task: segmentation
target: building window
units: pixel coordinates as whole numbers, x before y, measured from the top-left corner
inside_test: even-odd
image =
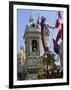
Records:
[[[32,25],[33,29],[35,26],[34,22]]]
[[[37,49],[37,41],[36,40],[32,40],[32,51],[36,51]]]

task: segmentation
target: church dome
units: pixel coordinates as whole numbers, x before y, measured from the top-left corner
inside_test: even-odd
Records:
[[[35,17],[31,16],[30,15],[29,22],[34,22],[35,21]]]
[[[26,29],[25,32],[39,32],[40,30],[40,25],[38,24],[37,23],[34,16],[30,16],[29,21],[30,22],[26,25]]]

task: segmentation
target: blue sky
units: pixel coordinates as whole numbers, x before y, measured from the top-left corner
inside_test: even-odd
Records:
[[[26,45],[24,43],[23,34],[24,36],[25,26],[28,24],[29,20],[29,19],[31,15],[34,16],[36,21],[37,21],[39,15],[41,17],[42,16],[46,17],[46,21],[50,26],[54,26],[55,24],[55,23],[57,16],[57,11],[52,11],[48,10],[50,11],[46,10],[42,11],[44,10],[38,10],[24,9],[17,9],[17,50],[20,51],[20,47]],[[58,32],[58,30],[54,29],[49,29],[50,31],[51,42],[52,46],[51,44],[51,49],[53,49],[53,45],[52,38],[56,38],[56,36]],[[62,17],[63,16],[63,12],[61,12]],[[60,40],[59,44],[61,42]]]

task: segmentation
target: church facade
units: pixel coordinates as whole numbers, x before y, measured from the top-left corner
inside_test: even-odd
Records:
[[[27,69],[28,75],[27,74],[27,79],[37,79],[37,73],[39,69],[43,66],[42,61],[41,59],[40,61],[40,57],[44,54],[43,46],[42,45],[41,34],[41,30],[40,26],[35,20],[33,16],[31,16],[29,20],[29,22],[26,26],[26,27],[24,35],[25,43],[26,57],[26,63],[25,64]]]

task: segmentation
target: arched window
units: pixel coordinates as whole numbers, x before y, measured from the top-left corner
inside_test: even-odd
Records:
[[[32,51],[36,51],[37,49],[37,41],[36,40],[32,40]]]
[[[33,29],[35,26],[34,22],[32,25]]]

